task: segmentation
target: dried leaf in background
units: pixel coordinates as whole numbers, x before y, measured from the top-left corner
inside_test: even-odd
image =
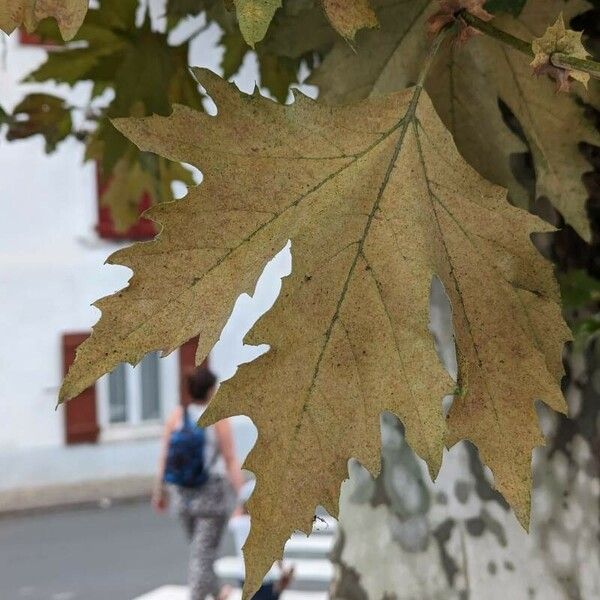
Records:
[[[83,22],[88,6],[88,0],[0,0],[0,29],[9,34],[21,25],[25,26],[28,31],[34,31],[40,21],[48,17],[55,17],[64,40],[69,40],[74,36]]]
[[[378,22],[369,0],[323,0],[323,7],[326,14],[332,25],[340,35],[349,40],[353,40],[357,31],[364,28],[374,28],[378,26]]]
[[[264,38],[270,23],[276,11],[282,5],[281,0],[234,0],[240,29],[247,43],[252,47]]]

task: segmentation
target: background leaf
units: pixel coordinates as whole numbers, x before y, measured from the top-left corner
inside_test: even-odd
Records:
[[[14,108],[10,117],[4,113],[2,121],[8,125],[6,136],[8,141],[28,138],[38,134],[44,136],[46,152],[52,152],[60,141],[64,140],[71,132],[72,124],[70,111],[62,98],[47,94],[29,94]]]
[[[23,24],[28,31],[33,31],[41,20],[51,16],[56,19],[63,38],[67,40],[73,37],[83,22],[88,6],[88,0],[3,0],[0,4],[0,29],[9,34]]]

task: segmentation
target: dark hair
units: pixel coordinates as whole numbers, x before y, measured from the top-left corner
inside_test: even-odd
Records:
[[[208,394],[218,381],[215,376],[206,366],[201,366],[194,369],[187,379],[188,391],[192,401],[201,402],[207,400]]]

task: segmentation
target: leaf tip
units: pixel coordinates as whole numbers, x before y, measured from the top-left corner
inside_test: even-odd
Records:
[[[530,525],[530,502],[524,503],[516,503],[512,506],[513,510],[518,522],[522,526],[526,533],[529,533]]]

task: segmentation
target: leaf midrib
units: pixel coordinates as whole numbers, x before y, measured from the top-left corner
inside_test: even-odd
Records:
[[[285,464],[289,463],[289,458],[296,445],[304,416],[307,411],[320,370],[321,364],[343,304],[355,269],[360,256],[363,255],[363,248],[376,212],[390,180],[391,175],[403,146],[404,141],[410,124],[414,122],[418,104],[423,87],[423,81],[415,86],[408,108],[404,115],[390,132],[400,128],[399,136],[381,184],[365,224],[361,237],[358,241],[356,252],[345,279],[335,310],[325,334],[325,338],[315,365],[310,384],[305,396],[291,442],[288,447]]]

